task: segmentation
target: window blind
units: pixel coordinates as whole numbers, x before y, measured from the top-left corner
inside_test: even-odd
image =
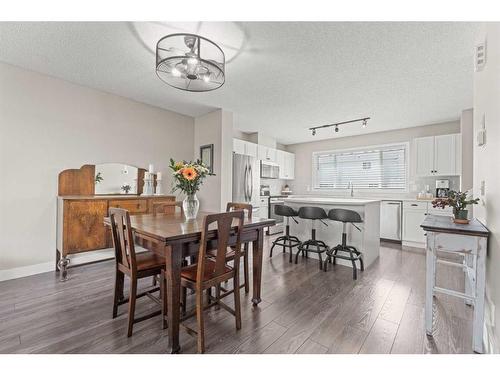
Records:
[[[317,189],[348,189],[349,183],[353,184],[355,189],[406,190],[407,186],[407,144],[398,144],[389,146],[376,146],[355,150],[343,150],[317,153],[313,154],[314,186]]]

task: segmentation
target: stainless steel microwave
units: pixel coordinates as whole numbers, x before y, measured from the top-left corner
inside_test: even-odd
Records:
[[[277,164],[265,161],[261,161],[260,176],[262,178],[274,179],[278,179],[279,177],[279,167]]]

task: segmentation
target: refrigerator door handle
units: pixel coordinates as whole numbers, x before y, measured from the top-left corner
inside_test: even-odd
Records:
[[[253,174],[252,167],[250,164],[249,169],[249,198],[249,202],[253,201],[252,200],[253,192]]]
[[[243,184],[244,190],[244,196],[246,202],[248,199],[247,185],[248,167],[249,166],[245,165],[244,178]]]

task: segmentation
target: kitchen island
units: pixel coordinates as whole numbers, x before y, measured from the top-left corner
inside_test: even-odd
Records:
[[[351,210],[358,212],[363,220],[363,223],[356,224],[362,231],[358,231],[352,224],[347,224],[347,244],[356,247],[363,255],[365,269],[369,267],[379,256],[380,237],[380,200],[368,199],[344,198],[336,198],[309,196],[291,196],[285,199],[285,204],[297,210],[301,207],[306,206],[315,206],[323,208],[327,214],[330,209],[339,208]],[[318,221],[316,224],[316,235],[317,239],[322,240],[331,248],[341,243],[342,235],[342,223],[328,220],[324,220],[327,226]],[[310,239],[312,221],[298,218],[298,225],[290,219],[290,231],[292,235],[296,236],[303,241]],[[338,259],[337,263],[345,266],[352,267],[351,262],[346,260]],[[310,253],[310,256],[315,254]]]

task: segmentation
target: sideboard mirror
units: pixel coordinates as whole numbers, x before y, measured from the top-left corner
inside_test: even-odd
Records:
[[[94,177],[95,187],[95,194],[98,195],[123,194],[137,194],[138,168],[133,166],[117,163],[104,163],[95,165],[95,173]]]

